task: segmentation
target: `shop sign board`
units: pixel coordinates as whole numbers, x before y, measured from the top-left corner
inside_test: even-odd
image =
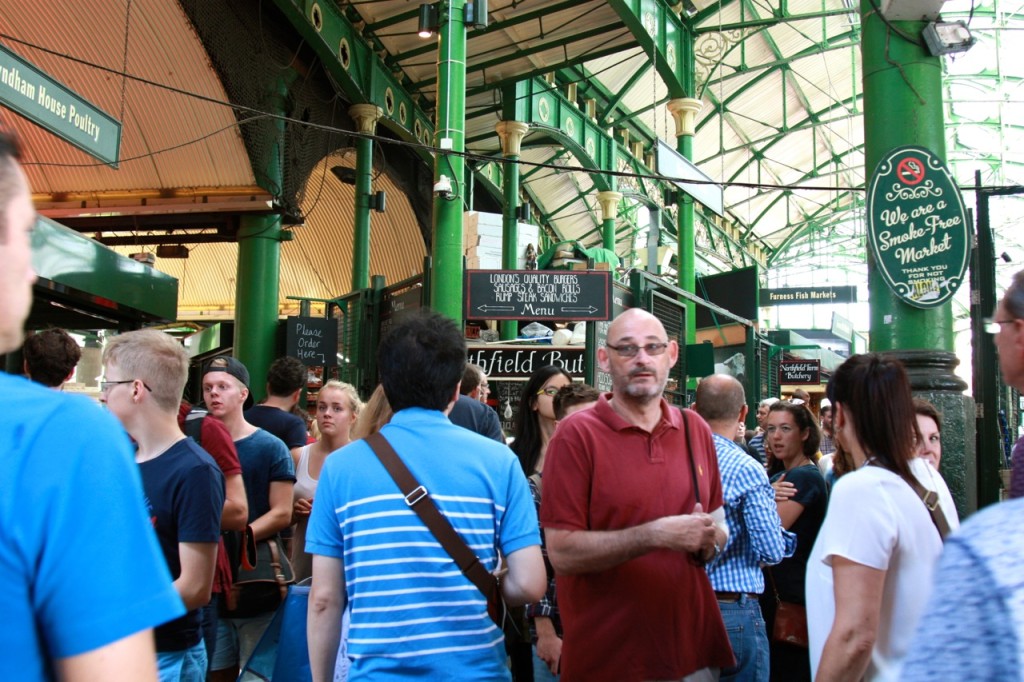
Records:
[[[122,124],[5,47],[0,44],[0,103],[88,154],[116,168],[118,164]]]
[[[528,347],[509,345],[500,346],[470,347],[468,353],[468,361],[481,367],[489,379],[506,379],[529,378],[535,370],[548,365],[555,365],[563,369],[572,377],[582,379],[584,375],[584,350],[583,346],[569,347],[538,346]]]
[[[951,298],[962,283],[969,259],[971,239],[966,213],[961,194],[945,163],[928,149],[917,146],[905,146],[891,150],[878,164],[871,178],[867,200],[869,241],[875,264],[889,288],[904,302],[918,308],[936,308]]]
[[[307,366],[319,366],[332,367],[337,364],[337,321],[330,318],[322,318],[291,316],[286,319],[286,354],[297,358]]]
[[[761,289],[759,293],[761,307],[767,307],[781,305],[794,305],[823,303],[828,304],[857,303],[857,286],[838,285],[836,286],[808,287],[794,287],[771,289]]]
[[[611,275],[610,271],[584,271],[540,270],[528,271],[506,270],[467,270],[465,274],[465,302],[464,315],[466,319],[556,320],[560,321],[583,320],[608,320],[610,315]]]
[[[780,361],[778,371],[778,384],[783,385],[801,384],[816,385],[821,384],[820,377],[820,360],[786,360]]]

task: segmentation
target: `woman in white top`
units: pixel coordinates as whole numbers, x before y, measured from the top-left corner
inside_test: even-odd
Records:
[[[302,447],[296,469],[296,481],[294,489],[293,521],[295,525],[292,549],[292,564],[296,580],[300,581],[311,576],[311,556],[305,552],[305,537],[309,516],[323,463],[329,455],[350,442],[350,430],[363,406],[355,388],[349,384],[330,379],[319,391],[317,402],[316,421],[320,434],[319,441]]]
[[[853,356],[837,369],[828,388],[833,407],[837,455],[846,458],[846,473],[834,484],[827,514],[808,563],[806,583],[811,659],[815,680],[896,680],[918,620],[928,600],[935,565],[942,550],[942,540],[927,508],[908,482],[914,479],[939,495],[941,509],[952,530],[959,526],[945,483],[923,459],[915,458],[918,432],[910,386],[904,368],[898,361],[875,354]]]

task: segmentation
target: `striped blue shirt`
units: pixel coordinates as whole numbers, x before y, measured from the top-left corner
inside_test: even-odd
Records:
[[[717,559],[708,565],[707,570],[713,589],[717,592],[740,592],[761,594],[765,588],[761,566],[778,564],[783,558],[793,555],[796,545],[796,535],[783,529],[774,498],[774,493],[764,469],[735,443],[717,434],[713,434],[723,491],[725,515],[730,532],[727,544]]]
[[[347,653],[352,662],[349,680],[431,679],[508,679],[502,633],[487,616],[485,598],[460,570],[415,513],[369,447],[360,440],[331,455],[325,462],[309,523],[306,548],[309,553],[336,557],[344,562],[346,593],[352,610]],[[499,549],[505,555],[540,542],[536,515],[526,480],[514,455],[506,446],[450,423],[441,412],[412,408],[397,413],[382,432],[416,478],[489,571],[497,566]]]

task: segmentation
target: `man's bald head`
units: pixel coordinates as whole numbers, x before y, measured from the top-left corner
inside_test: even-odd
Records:
[[[649,312],[640,308],[631,308],[618,315],[608,327],[607,338],[609,342],[618,345],[618,337],[624,336],[624,330],[632,330],[639,326],[649,326],[656,331],[659,338],[664,339],[667,335],[662,322],[655,316]]]
[[[745,392],[743,386],[735,377],[724,374],[716,374],[702,379],[698,385],[696,392],[696,410],[707,422],[727,422],[733,425],[740,420],[745,406]]]
[[[676,363],[678,356],[678,345],[676,341],[669,339],[661,321],[649,312],[636,308],[631,308],[620,314],[609,326],[605,346],[597,349],[598,361],[601,368],[612,376],[612,388],[616,399],[641,404],[649,404],[653,401],[661,399],[668,377],[669,371]]]

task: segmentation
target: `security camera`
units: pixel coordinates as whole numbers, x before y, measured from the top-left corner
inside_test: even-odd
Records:
[[[452,193],[452,186],[448,177],[443,174],[439,176],[438,180],[433,187],[433,193],[443,199],[448,199]]]

